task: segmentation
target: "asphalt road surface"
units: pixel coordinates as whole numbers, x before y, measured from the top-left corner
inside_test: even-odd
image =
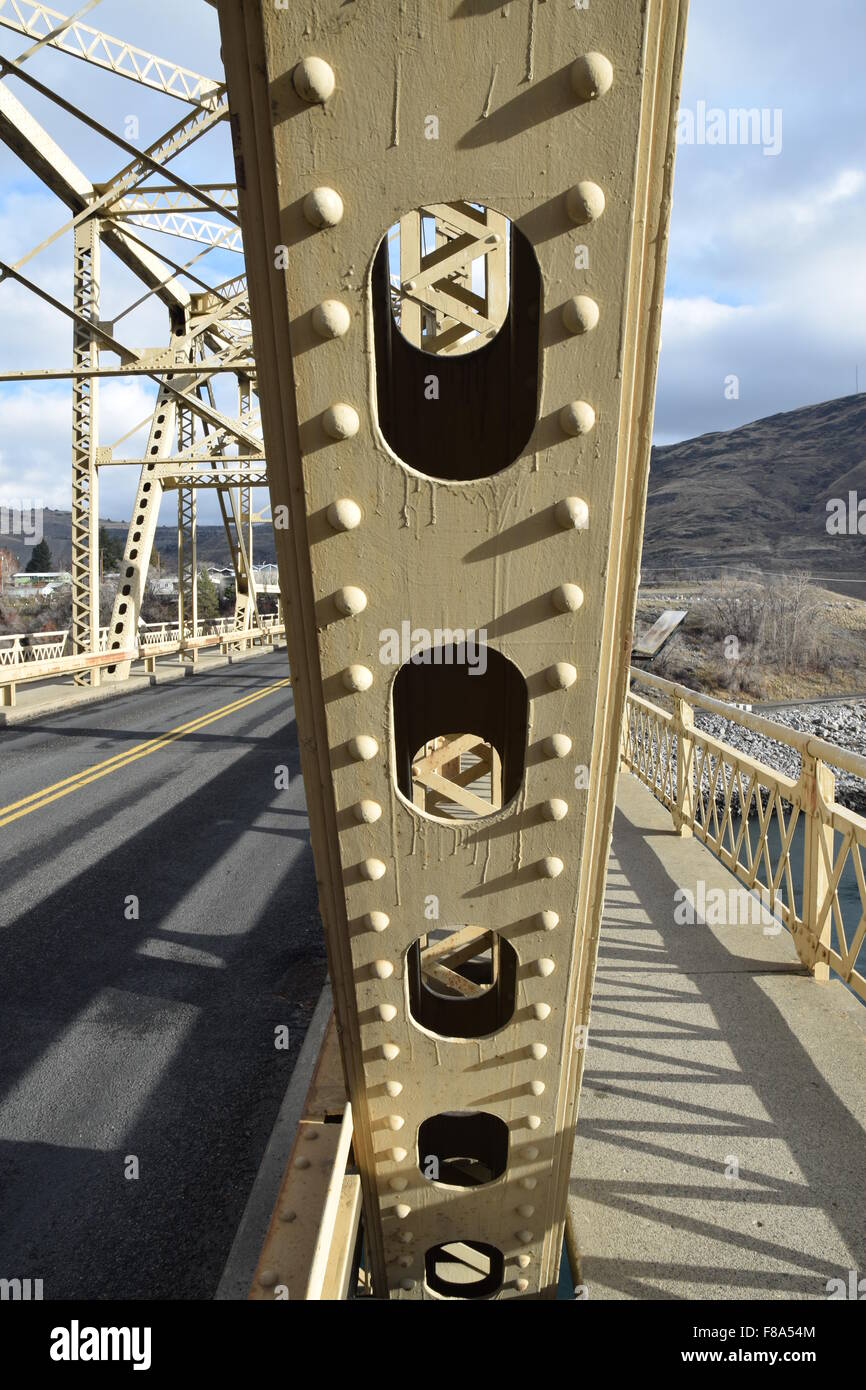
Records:
[[[0,732],[0,1278],[43,1279],[44,1298],[210,1298],[215,1290],[326,973],[285,651]],[[275,789],[275,768],[288,767],[288,789]],[[289,1048],[275,1047],[277,1028],[288,1029]]]

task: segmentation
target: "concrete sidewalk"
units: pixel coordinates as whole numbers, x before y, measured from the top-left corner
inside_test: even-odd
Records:
[[[698,841],[674,835],[669,815],[642,784],[626,773],[621,780],[571,1184],[570,1213],[581,1256],[581,1276],[591,1299],[827,1299],[827,1281],[866,1272],[866,1009],[839,983],[817,984],[803,971],[787,932],[767,937],[760,926],[676,925],[676,888],[733,888],[737,881]]]
[[[269,654],[284,647],[284,640],[276,640],[273,645],[252,647],[247,651],[239,651],[224,656],[218,649],[205,649],[201,651],[195,664],[168,656],[157,659],[155,672],[146,673],[142,662],[137,661],[127,680],[115,683],[104,679],[98,687],[76,686],[71,677],[25,682],[17,688],[15,706],[0,709],[0,729],[26,723],[35,719],[104,701],[134,694],[151,686],[198,675],[205,675],[227,666],[256,656]]]

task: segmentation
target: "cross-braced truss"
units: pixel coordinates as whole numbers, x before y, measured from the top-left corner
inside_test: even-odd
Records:
[[[246,632],[256,627],[258,616],[253,560],[253,489],[266,481],[245,273],[216,285],[204,277],[206,258],[215,251],[244,253],[233,183],[193,182],[175,172],[171,162],[227,119],[225,85],[84,24],[81,19],[99,0],[70,16],[28,0],[0,0],[0,26],[29,40],[17,57],[0,56],[0,137],[68,208],[71,217],[12,265],[0,259],[0,278],[23,287],[72,321],[73,349],[71,369],[28,367],[2,375],[0,382],[70,380],[73,394],[72,495],[73,651],[83,655],[100,651],[98,482],[100,469],[122,465],[140,470],[109,633],[109,649],[128,654],[134,647],[163,493],[178,491],[178,631],[197,636],[196,492],[203,486],[216,493],[235,576],[235,627]],[[143,151],[71,104],[33,76],[27,64],[48,47],[185,102],[190,110]],[[35,119],[13,90],[16,86],[56,106],[127,154],[127,163],[107,180],[91,181]],[[156,398],[151,419],[137,422],[113,446],[99,443],[98,394],[102,378],[145,377],[155,382]],[[50,294],[30,271],[30,262],[71,231],[74,245],[72,305]],[[126,340],[124,319],[154,297],[169,311],[167,347],[136,348]],[[100,270],[101,248],[109,249],[142,283],[142,292],[131,303],[107,310]],[[146,239],[153,233],[202,245],[191,261],[176,260]],[[223,409],[213,383],[227,373],[235,377],[237,408]],[[102,671],[102,678],[123,679],[129,672],[129,657]],[[122,445],[147,427],[147,445],[124,456]],[[96,667],[75,677],[81,681],[98,680]]]

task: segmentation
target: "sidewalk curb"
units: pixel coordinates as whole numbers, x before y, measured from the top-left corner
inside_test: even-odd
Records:
[[[246,1300],[271,1218],[333,1006],[331,983],[326,981],[316,1006],[252,1188],[219,1284],[214,1295],[214,1301]]]

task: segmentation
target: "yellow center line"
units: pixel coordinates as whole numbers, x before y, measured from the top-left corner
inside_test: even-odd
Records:
[[[0,828],[117,770],[246,707],[292,683],[287,678],[197,718],[102,762],[31,794],[0,809]]]

